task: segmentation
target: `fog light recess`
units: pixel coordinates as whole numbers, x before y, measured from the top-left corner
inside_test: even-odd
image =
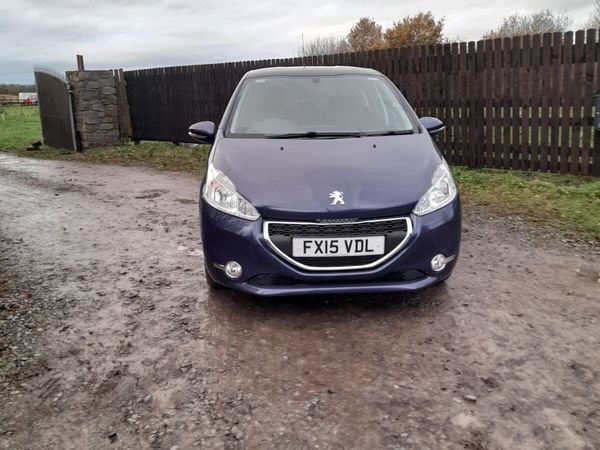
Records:
[[[434,256],[431,261],[431,267],[433,271],[438,272],[444,270],[448,263],[452,261],[455,257],[454,255],[447,257],[446,256],[442,254],[437,254],[439,255]]]
[[[240,277],[241,276],[243,272],[242,267],[238,262],[234,261],[230,261],[226,263],[224,267],[224,271],[227,276],[232,279],[236,279]]]

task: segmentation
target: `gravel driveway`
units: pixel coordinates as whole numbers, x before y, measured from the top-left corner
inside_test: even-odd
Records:
[[[539,238],[516,220],[500,220],[466,212],[461,256],[452,278],[442,285],[411,295],[316,297],[262,300],[226,290],[211,293],[203,279],[197,208],[198,181],[188,175],[137,168],[26,159],[0,154],[0,448],[113,449],[154,448],[347,449],[456,448],[479,449],[600,449],[600,305],[599,258],[591,249],[570,247],[551,234]]]

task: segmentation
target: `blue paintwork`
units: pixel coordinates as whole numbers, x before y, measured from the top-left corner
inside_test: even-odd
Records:
[[[201,202],[202,237],[204,250],[204,256],[210,276],[216,281],[226,286],[257,295],[274,296],[305,294],[322,294],[362,292],[397,292],[418,290],[441,281],[451,273],[456,260],[451,263],[441,273],[436,273],[431,270],[430,263],[432,257],[439,253],[458,256],[461,230],[460,202],[458,197],[454,202],[437,211],[422,217],[411,215],[414,229],[413,234],[406,246],[396,255],[378,267],[369,270],[338,272],[311,272],[303,271],[286,262],[272,252],[262,233],[262,219],[252,222],[225,214]],[[305,285],[265,287],[257,287],[246,283],[250,278],[261,274],[276,274],[306,281]],[[428,277],[417,281],[400,283],[368,283],[369,279],[381,277],[386,274],[410,269],[422,270]],[[231,260],[237,260],[245,270],[239,280],[231,280],[224,275],[223,271],[213,266],[212,263],[223,264]],[[311,285],[310,281],[325,280],[331,281],[330,285]],[[356,280],[354,284],[336,284],[339,280]]]
[[[360,217],[365,218],[386,217],[410,213],[416,203],[431,184],[431,176],[442,159],[434,149],[430,137],[426,132],[415,135],[335,139],[288,140],[221,138],[215,145],[213,164],[234,182],[239,192],[252,203],[262,216],[274,219],[313,219],[325,217]],[[328,194],[334,190],[343,191],[346,206],[332,206]]]
[[[239,87],[237,88],[216,132],[209,160],[232,180],[240,194],[250,201],[262,216],[257,221],[249,221],[225,214],[200,201],[201,227],[205,262],[210,276],[220,284],[253,294],[272,296],[327,293],[394,292],[419,290],[449,277],[456,261],[451,262],[440,274],[431,271],[430,262],[435,254],[458,255],[460,242],[461,219],[459,198],[436,212],[421,217],[411,214],[416,202],[430,187],[432,174],[442,158],[426,128],[410,110],[417,133],[410,135],[334,139],[268,139],[227,137],[224,133]],[[400,252],[379,266],[367,270],[335,272],[314,272],[302,271],[273,253],[262,233],[263,219],[294,220],[311,220],[323,218],[347,218],[368,219],[410,215],[413,227],[413,234]],[[291,286],[256,287],[246,281],[260,274],[281,275],[305,282]],[[377,283],[368,281],[388,274],[409,269],[422,271],[427,276],[416,281]],[[237,280],[228,279],[221,269],[214,267],[231,260],[239,261],[243,268],[243,276]],[[344,191],[345,206],[332,206],[328,196],[333,190]],[[311,281],[327,281],[331,284],[311,284]],[[396,90],[399,100],[406,102],[400,92]]]

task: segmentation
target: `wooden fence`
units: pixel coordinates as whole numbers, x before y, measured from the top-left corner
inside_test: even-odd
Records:
[[[440,148],[451,163],[469,166],[557,172],[600,176],[600,138],[593,128],[593,95],[600,92],[600,47],[596,30],[497,39],[475,42],[432,45],[302,58],[295,58],[174,67],[127,71],[125,75],[134,139],[188,142],[187,125],[200,120],[219,121],[231,94],[243,74],[252,69],[272,66],[311,65],[346,65],[374,68],[389,77],[405,95],[420,116],[437,116],[447,124],[447,130],[437,139]]]

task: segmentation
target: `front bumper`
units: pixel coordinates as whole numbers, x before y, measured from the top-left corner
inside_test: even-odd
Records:
[[[416,291],[435,284],[450,276],[459,253],[461,225],[460,201],[458,197],[455,201],[435,212],[424,216],[410,215],[414,231],[401,250],[390,259],[371,269],[328,272],[318,272],[301,270],[274,253],[263,235],[262,219],[252,222],[225,214],[203,203],[201,207],[201,226],[205,263],[210,276],[217,282],[231,288],[261,296],[277,296],[315,294],[333,294]],[[229,261],[237,261],[243,268],[242,276],[235,280],[228,278],[220,267]],[[431,258],[440,253],[448,257],[454,255],[455,259],[439,272],[431,270]]]

